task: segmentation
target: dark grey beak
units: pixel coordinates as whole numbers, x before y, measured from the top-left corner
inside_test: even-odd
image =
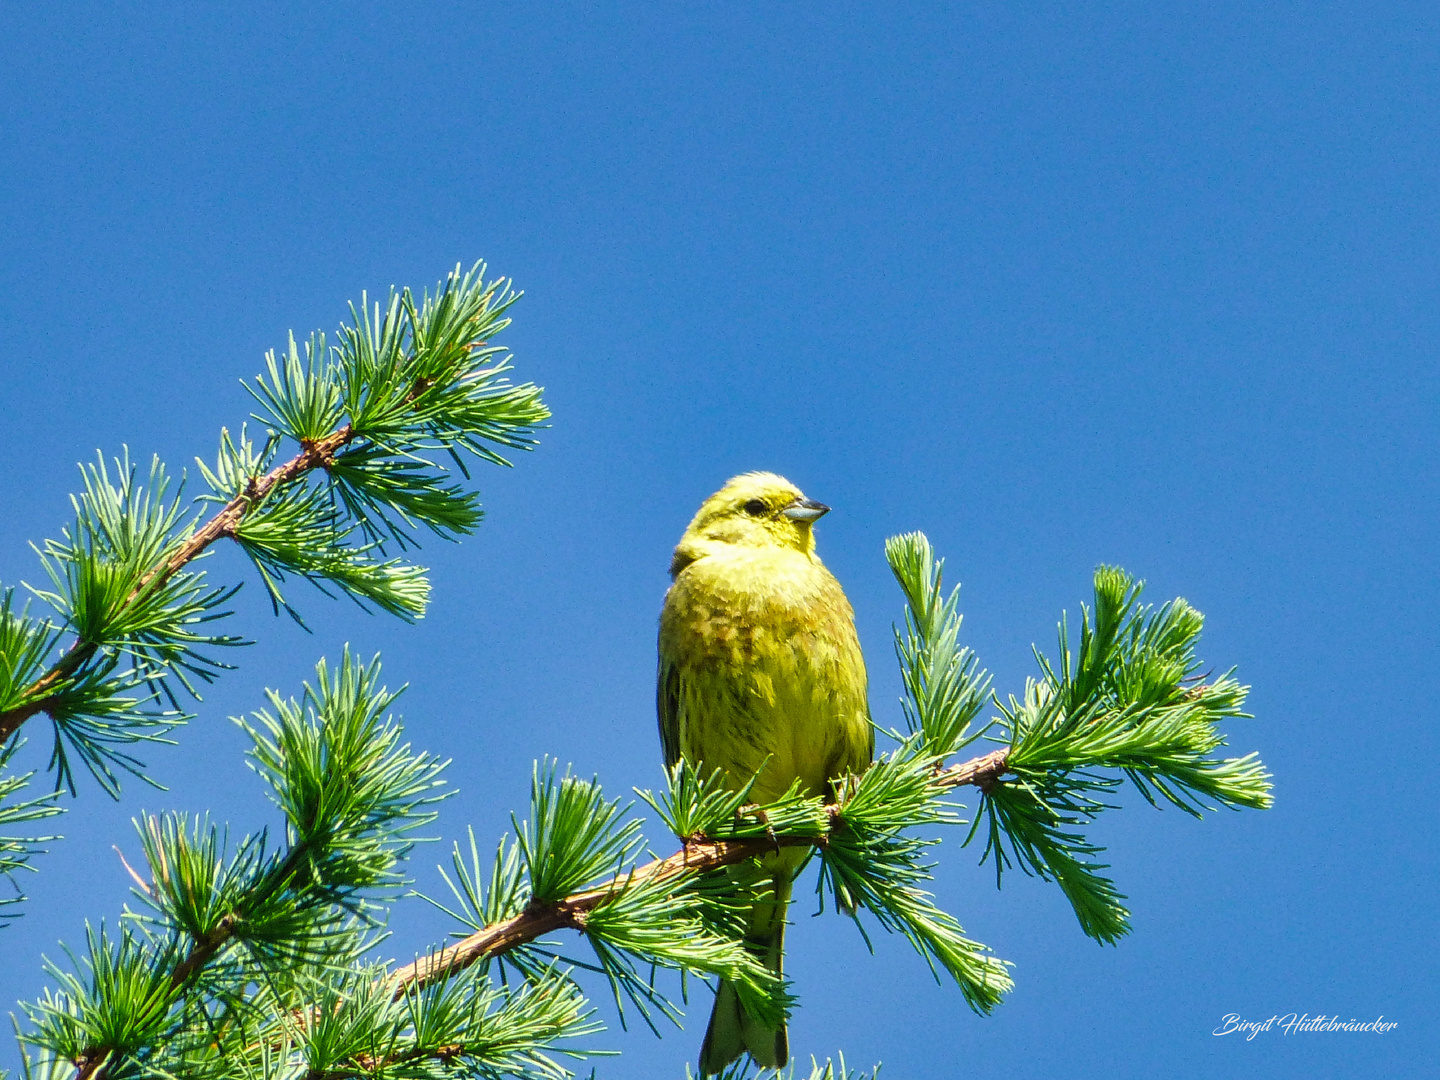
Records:
[[[817,501],[808,499],[798,499],[780,511],[782,515],[794,521],[813,522],[830,511],[830,507]]]

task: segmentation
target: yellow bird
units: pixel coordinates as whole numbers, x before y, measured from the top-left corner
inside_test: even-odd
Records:
[[[832,782],[863,770],[872,759],[874,739],[867,698],[867,677],[850,606],[840,586],[815,553],[813,525],[830,508],[805,497],[792,483],[769,472],[736,476],[703,503],[676,547],[669,571],[673,580],[660,615],[657,707],[666,767],[681,759],[724,772],[733,791],[759,773],[749,798],[758,803],[777,799],[798,779],[805,794],[832,797]],[[700,1054],[701,1073],[717,1073],[747,1050],[759,1066],[779,1068],[788,1062],[787,1030],[762,1023],[744,1011],[732,985],[721,982]],[[792,848],[758,859],[761,882],[748,922],[747,943],[776,973],[781,972],[785,914],[793,880],[808,857],[808,849]]]

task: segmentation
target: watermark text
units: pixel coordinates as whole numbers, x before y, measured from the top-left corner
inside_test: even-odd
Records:
[[[1340,1032],[1386,1033],[1398,1027],[1398,1022],[1385,1020],[1383,1015],[1373,1020],[1361,1020],[1354,1018],[1340,1020],[1338,1015],[1292,1013],[1278,1014],[1264,1020],[1248,1020],[1235,1013],[1226,1014],[1218,1027],[1211,1032],[1215,1036],[1242,1035],[1248,1042],[1263,1032],[1277,1031],[1287,1035],[1303,1033]]]

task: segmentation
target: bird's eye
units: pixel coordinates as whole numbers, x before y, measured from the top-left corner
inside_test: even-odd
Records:
[[[761,500],[757,499],[753,499],[744,504],[743,509],[746,513],[755,516],[759,516],[767,512],[768,506]]]

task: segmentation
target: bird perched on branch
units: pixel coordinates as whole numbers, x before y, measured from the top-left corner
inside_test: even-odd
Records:
[[[672,580],[660,617],[657,698],[660,731],[667,768],[682,758],[709,771],[719,768],[734,791],[756,778],[749,797],[758,804],[779,798],[797,779],[804,794],[832,798],[832,782],[864,769],[873,756],[873,733],[867,699],[867,678],[851,607],[840,586],[816,555],[813,525],[830,508],[805,497],[791,482],[769,472],[736,476],[703,503],[676,547],[670,567]],[[731,983],[721,982],[700,1054],[702,1073],[717,1073],[747,1050],[759,1066],[779,1068],[788,1062],[787,1029],[760,1021],[744,1009]],[[748,920],[746,944],[777,973],[781,972],[785,914],[793,880],[810,854],[807,848],[787,848],[758,860],[760,881]]]

